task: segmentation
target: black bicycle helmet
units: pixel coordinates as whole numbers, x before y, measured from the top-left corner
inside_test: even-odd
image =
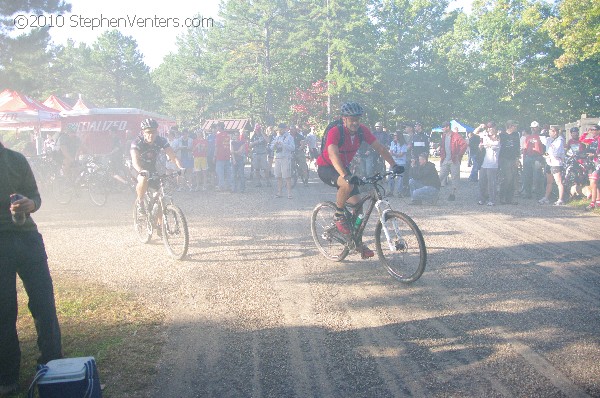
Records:
[[[571,133],[579,133],[579,128],[577,127],[571,127],[570,130]]]
[[[355,102],[349,102],[343,104],[340,109],[341,116],[360,116],[364,113],[363,109],[360,104],[359,104]]]
[[[158,128],[158,124],[155,119],[147,118],[142,121],[140,125],[141,130],[153,129],[157,129]]]

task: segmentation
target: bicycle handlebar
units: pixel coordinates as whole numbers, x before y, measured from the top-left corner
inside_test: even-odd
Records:
[[[360,182],[359,186],[360,185],[374,184],[379,181],[383,180],[385,177],[392,176],[393,179],[397,176],[401,175],[403,173],[397,174],[392,171],[389,171],[382,174],[380,173],[376,173],[375,175],[368,177],[364,177],[359,180]]]

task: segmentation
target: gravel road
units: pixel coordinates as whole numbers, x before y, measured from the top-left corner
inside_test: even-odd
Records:
[[[172,261],[156,238],[148,246],[138,242],[131,226],[131,195],[112,196],[107,207],[97,208],[85,197],[77,198],[71,207],[60,206],[48,198],[36,218],[46,242],[53,274],[71,275],[115,288],[129,290],[168,313],[168,336],[150,397],[515,397],[600,397],[600,217],[567,207],[540,206],[530,199],[515,206],[476,206],[475,185],[464,180],[456,202],[441,200],[439,206],[407,206],[407,199],[391,198],[392,207],[411,215],[423,231],[430,256],[422,279],[407,287],[388,276],[376,259],[364,260],[353,254],[341,263],[328,262],[317,251],[310,236],[309,217],[316,202],[334,199],[334,192],[313,176],[308,187],[296,187],[293,200],[273,198],[272,192],[253,187],[250,181],[247,194],[205,193],[179,193],[175,199],[189,219],[191,245],[187,261]]]

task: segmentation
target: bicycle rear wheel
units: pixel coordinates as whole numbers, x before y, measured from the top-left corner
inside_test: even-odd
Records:
[[[88,192],[91,200],[95,205],[99,206],[103,206],[107,202],[108,194],[108,188],[107,188],[105,175],[101,174],[90,175],[88,182]]]
[[[165,209],[164,215],[162,221],[162,229],[163,241],[171,257],[178,260],[182,259],[187,254],[189,243],[189,234],[186,219],[181,209],[173,204],[168,204]]]
[[[52,182],[52,192],[54,197],[58,203],[66,205],[71,202],[74,193],[75,187],[70,178],[64,175],[56,174]]]
[[[314,241],[321,254],[331,261],[343,261],[350,251],[346,245],[346,240],[343,235],[339,233],[333,220],[336,209],[336,205],[331,202],[324,202],[317,205],[313,211],[311,219],[311,230]]]
[[[375,231],[375,239],[376,247],[379,259],[391,276],[403,283],[411,283],[419,279],[425,270],[427,254],[424,239],[420,230],[416,224],[410,217],[403,213],[396,211],[391,211],[386,214],[385,227],[389,234],[389,241],[386,235],[381,221],[378,222]]]
[[[134,230],[136,231],[138,238],[141,243],[148,243],[152,235],[152,229],[148,222],[148,214],[144,213],[139,213],[137,205],[137,201],[135,201],[133,208],[133,214]]]

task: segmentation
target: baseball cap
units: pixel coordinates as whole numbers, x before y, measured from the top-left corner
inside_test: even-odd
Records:
[[[531,121],[530,127],[532,128],[539,127],[539,123],[537,121],[533,121],[532,123]]]

